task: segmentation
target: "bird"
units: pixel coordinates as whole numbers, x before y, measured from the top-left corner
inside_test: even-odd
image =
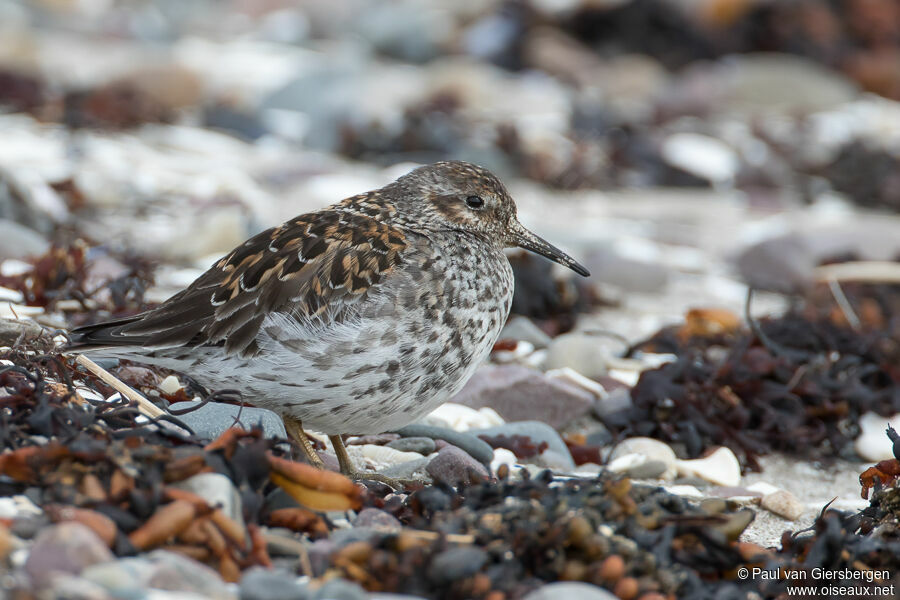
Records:
[[[325,468],[303,428],[329,435],[342,473],[355,480],[395,481],[375,473],[360,473],[352,463],[341,435],[390,432],[417,420],[453,397],[488,357],[509,314],[514,288],[513,273],[504,249],[518,247],[534,252],[588,277],[588,271],[567,254],[525,228],[518,220],[516,205],[503,183],[486,168],[462,161],[444,161],[418,167],[385,186],[299,216],[253,236],[223,257],[184,289],[155,308],[133,316],[72,329],[66,352],[90,353],[163,367],[186,375],[209,389],[238,388],[250,403],[274,411],[283,418],[288,437],[297,444],[312,465]]]

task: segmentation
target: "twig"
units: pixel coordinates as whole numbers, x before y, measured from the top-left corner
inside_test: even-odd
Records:
[[[138,408],[142,414],[154,419],[158,418],[166,414],[163,410],[154,405],[140,394],[115,377],[86,356],[82,354],[76,357],[76,362],[95,375],[112,388],[131,401],[136,403]]]
[[[860,321],[848,299],[844,293],[837,279],[829,279],[827,283],[832,294],[836,302],[840,308],[846,319],[854,331],[859,331],[861,327]]]
[[[874,283],[900,283],[900,266],[897,262],[881,261],[854,261],[820,266],[814,269],[813,273],[815,280],[823,282],[834,281],[852,281]]]

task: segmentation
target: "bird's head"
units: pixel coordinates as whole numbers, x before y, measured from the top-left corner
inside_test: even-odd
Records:
[[[445,161],[417,168],[392,184],[401,187],[403,200],[397,204],[398,211],[408,214],[410,223],[415,222],[417,227],[435,230],[454,230],[477,234],[503,247],[518,247],[534,252],[569,268],[583,276],[589,276],[589,272],[573,258],[527,229],[518,220],[515,202],[499,179],[486,169],[470,163],[459,161]]]

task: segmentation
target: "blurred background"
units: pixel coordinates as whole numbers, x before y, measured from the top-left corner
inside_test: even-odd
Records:
[[[492,169],[509,184],[525,223],[580,257],[595,275],[588,284],[545,285],[546,265],[536,259],[519,259],[516,274],[533,284],[517,295],[516,312],[542,318],[603,305],[578,321],[580,327],[613,330],[634,341],[700,305],[742,309],[748,283],[780,292],[806,285],[817,264],[852,258],[893,260],[900,252],[900,228],[894,214],[900,205],[900,108],[900,0],[457,0],[174,1],[54,0],[23,2],[0,0],[0,254],[6,286],[32,266],[23,260],[58,248],[38,289],[4,292],[15,305],[51,305],[44,318],[64,326],[67,312],[90,308],[120,314],[166,297],[247,236],[292,216],[381,185],[420,163],[450,158],[473,161]],[[763,296],[754,307],[763,312],[782,305],[782,296]],[[97,281],[121,280],[119,288],[96,295]],[[573,326],[572,318],[544,326],[551,334]]]

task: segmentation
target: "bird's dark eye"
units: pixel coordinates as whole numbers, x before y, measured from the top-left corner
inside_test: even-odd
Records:
[[[476,209],[484,207],[484,200],[479,196],[474,195],[466,197],[466,203],[469,208]]]

